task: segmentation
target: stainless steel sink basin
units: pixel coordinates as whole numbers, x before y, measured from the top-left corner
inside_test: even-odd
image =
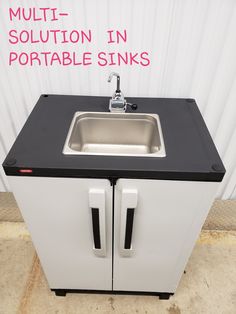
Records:
[[[133,113],[121,113],[99,112],[76,112],[73,118],[66,140],[63,151],[64,154],[77,155],[106,155],[127,156],[164,157],[166,156],[162,132],[160,123],[159,116],[155,114]]]

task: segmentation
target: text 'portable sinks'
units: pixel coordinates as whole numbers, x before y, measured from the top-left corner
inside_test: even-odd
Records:
[[[166,156],[162,132],[159,117],[157,114],[134,113],[120,113],[98,112],[76,112],[73,118],[66,140],[63,151],[64,154],[78,155],[103,155],[126,156],[159,157],[164,157]]]

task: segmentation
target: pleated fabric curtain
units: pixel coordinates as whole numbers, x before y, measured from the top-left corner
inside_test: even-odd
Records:
[[[121,0],[117,1],[101,0],[56,0],[28,1],[19,0],[15,1],[6,0],[2,3],[0,13],[0,93],[0,162],[2,162],[40,95],[45,93],[93,95],[111,95],[114,89],[113,84],[107,84],[107,76],[112,71],[118,71],[121,76],[121,88],[126,96],[171,97],[188,97],[195,98],[226,167],[227,173],[217,193],[217,198],[228,199],[236,198],[236,0]],[[138,65],[99,66],[95,63],[89,66],[21,66],[17,64],[9,65],[9,52],[56,51],[60,53],[65,50],[80,52],[89,50],[95,57],[99,51],[108,52],[148,52],[151,61],[150,66],[144,67]],[[93,38],[92,43],[62,44],[47,43],[10,45],[9,40],[9,31],[15,29],[19,32],[24,29],[31,30],[36,34],[39,30],[56,29],[66,30],[91,30]],[[56,22],[9,21],[9,7],[15,8],[19,6],[24,8],[35,7],[53,7],[70,14]],[[118,44],[107,44],[106,31],[112,29],[127,32],[127,42]],[[0,168],[0,191],[10,191],[10,187],[2,168]]]

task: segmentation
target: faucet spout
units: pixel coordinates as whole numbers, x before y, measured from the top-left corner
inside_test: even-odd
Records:
[[[112,82],[111,81],[114,75],[115,76],[117,77],[117,84],[116,93],[120,93],[121,92],[120,89],[120,75],[116,72],[111,72],[108,78],[108,82]]]
[[[112,82],[111,81],[114,75],[117,79],[117,85],[116,90],[112,96],[112,97],[109,102],[109,110],[112,112],[125,112],[126,110],[126,101],[120,89],[120,76],[119,74],[115,72],[111,72],[108,78],[108,82]]]

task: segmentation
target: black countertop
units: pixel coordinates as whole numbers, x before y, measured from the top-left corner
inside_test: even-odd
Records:
[[[60,177],[87,177],[116,179],[121,178],[139,178],[173,180],[208,181],[222,181],[225,169],[194,99],[156,98],[127,98],[128,102],[138,104],[136,112],[130,108],[126,111],[140,113],[155,113],[159,115],[161,123],[166,151],[166,157],[141,157],[80,155],[64,155],[62,151],[73,116],[76,111],[108,111],[109,97],[74,96],[58,95],[42,95],[33,110],[3,163],[4,170],[7,175]],[[23,168],[30,171],[25,173],[20,172]]]

